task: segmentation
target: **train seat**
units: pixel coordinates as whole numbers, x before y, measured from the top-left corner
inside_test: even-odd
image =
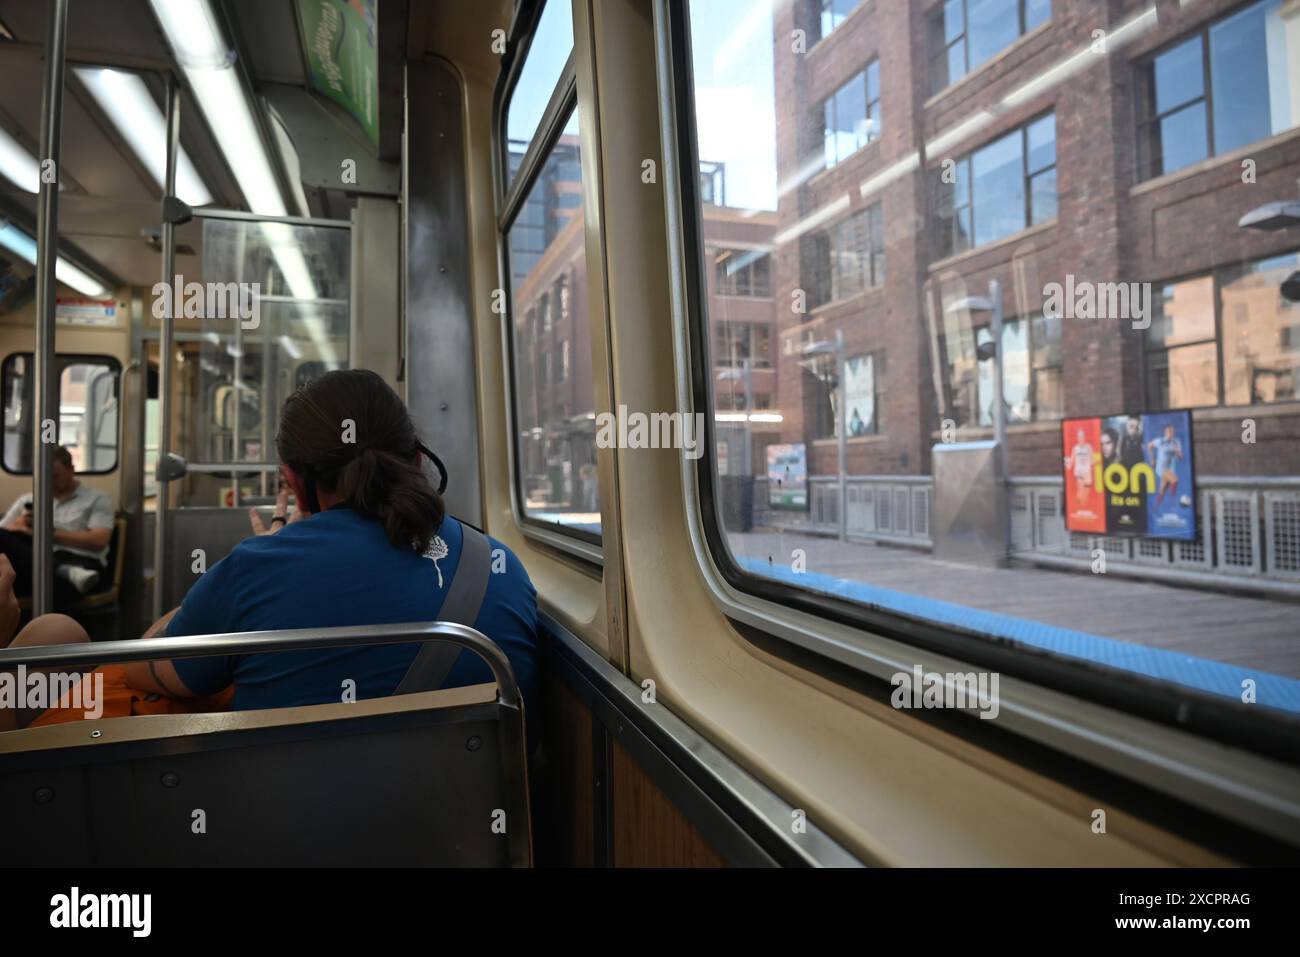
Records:
[[[508,706],[497,682],[481,685],[336,704],[213,714],[138,716],[31,728],[0,735],[0,859],[11,865],[89,866],[525,866],[531,863],[531,837],[521,711]]]

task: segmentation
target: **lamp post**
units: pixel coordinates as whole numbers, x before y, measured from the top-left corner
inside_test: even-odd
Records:
[[[837,449],[839,480],[838,485],[839,506],[837,510],[838,524],[838,535],[841,541],[847,541],[847,426],[845,370],[846,363],[844,342],[842,330],[836,330],[834,339],[809,343],[802,351],[804,356],[834,355],[836,364],[836,382],[840,393],[837,411]]]

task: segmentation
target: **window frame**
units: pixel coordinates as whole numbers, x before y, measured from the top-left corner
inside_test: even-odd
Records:
[[[926,46],[926,56],[928,96],[937,96],[978,71],[1032,31],[1027,25],[1028,0],[1017,0],[1018,31],[1016,38],[974,68],[970,64],[970,29],[969,12],[970,0],[955,0],[961,4],[962,14],[962,31],[956,38],[949,42],[941,33],[937,46],[935,40],[934,27],[937,21],[941,31],[944,18],[944,9],[950,0],[941,0],[925,12]],[[960,42],[965,71],[955,79],[950,77],[942,87],[934,88],[934,65],[940,60],[947,61],[949,51]],[[1054,7],[1049,10],[1047,18],[1032,30],[1049,25],[1055,13]]]
[[[105,366],[111,369],[114,377],[114,394],[118,401],[117,424],[118,443],[112,468],[101,470],[90,470],[74,471],[75,475],[101,476],[114,474],[122,466],[122,422],[121,389],[122,367],[120,360],[111,355],[88,353],[56,353],[54,357],[57,374],[56,380],[61,384],[64,372],[71,366],[80,364]],[[34,362],[35,352],[27,350],[16,350],[7,354],[0,362],[0,395],[7,399],[11,382],[10,360],[17,357],[25,357]],[[0,468],[5,474],[23,477],[33,476],[33,470],[14,470],[9,467],[4,455],[0,454]],[[60,407],[62,395],[60,389]]]
[[[878,54],[873,54],[860,70],[850,76],[847,81],[840,84],[817,104],[817,111],[821,116],[822,135],[820,145],[824,171],[833,169],[845,163],[882,139],[883,135],[883,74]],[[842,157],[838,156],[833,162],[827,157],[826,141],[828,136],[838,137],[840,129],[837,102],[840,93],[856,81],[860,81],[864,105],[864,120],[868,125],[868,134],[865,142]],[[870,73],[875,68],[877,89],[875,99],[871,97]],[[827,126],[827,110],[834,114],[834,126]],[[875,135],[871,135],[872,128],[876,130]],[[873,126],[872,122],[877,120],[878,124]]]
[[[509,439],[507,443],[511,509],[516,523],[524,534],[599,567],[603,565],[603,535],[553,522],[546,522],[527,514],[520,463],[523,459],[518,424],[516,385],[519,359],[515,343],[509,239],[510,231],[522,212],[568,122],[579,113],[576,61],[578,39],[575,26],[574,45],[513,179],[509,172],[508,108],[547,3],[565,2],[570,0],[540,0],[521,6],[508,41],[492,101],[493,180],[497,206],[497,267],[505,304],[501,317],[504,380],[508,390],[505,403]],[[579,125],[579,155],[587,151],[589,132]]]
[[[951,219],[949,225],[947,242],[951,245],[936,250],[935,260],[938,261],[971,253],[1008,239],[1030,229],[1050,223],[1059,218],[1060,189],[1058,180],[1056,191],[1056,213],[1040,222],[1034,220],[1034,201],[1033,184],[1037,179],[1050,173],[1055,174],[1059,168],[1058,132],[1056,128],[1055,105],[1012,128],[981,142],[955,159],[956,169],[964,172],[968,185],[966,201],[962,206],[957,203],[958,183],[948,184],[942,181],[943,166],[930,167],[929,175],[939,194],[935,199],[935,209],[943,206],[943,191],[951,189],[953,195]],[[979,243],[975,242],[976,222],[975,211],[977,207],[973,162],[976,154],[1016,135],[1020,138],[1020,160],[1024,223],[1017,231]],[[1048,117],[1053,119],[1053,160],[1051,164],[1034,169],[1030,167],[1029,129]],[[964,210],[969,216],[969,245],[962,249],[957,248],[957,227]]]
[[[1267,4],[1269,0],[1247,0],[1218,13],[1138,59],[1132,65],[1134,80],[1134,114],[1135,120],[1134,161],[1138,184],[1144,184],[1166,176],[1179,174],[1199,164],[1249,148],[1270,138],[1300,129],[1300,123],[1222,152],[1217,151],[1216,141],[1211,32],[1214,28],[1241,14],[1252,7]],[[1146,104],[1137,101],[1137,80],[1140,72],[1152,69],[1157,58],[1194,39],[1199,40],[1201,62],[1202,92],[1200,96],[1181,101],[1179,105],[1164,112],[1147,115]],[[1205,116],[1205,157],[1171,171],[1163,169],[1159,174],[1150,172],[1150,149],[1145,147],[1149,130],[1165,118],[1199,103],[1203,105]],[[1156,93],[1153,79],[1151,91],[1153,101]]]
[[[1119,670],[1100,672],[1095,662],[1042,652],[1011,641],[994,641],[975,630],[850,601],[751,573],[740,567],[727,544],[716,456],[695,459],[679,458],[690,529],[702,578],[720,608],[747,641],[772,650],[839,684],[855,687],[862,677],[887,682],[901,661],[919,662],[938,671],[988,669],[1001,673],[1003,707],[1016,711],[1007,727],[1013,734],[1137,781],[1147,787],[1264,831],[1285,831],[1293,841],[1300,802],[1280,783],[1270,788],[1267,775],[1300,771],[1300,719],[1280,710],[1261,715],[1217,695]],[[713,416],[713,365],[710,347],[706,250],[696,177],[681,174],[698,166],[689,4],[654,0],[662,125],[665,188],[678,397],[681,407],[705,410],[706,448],[720,440]],[[1267,799],[1244,794],[1239,783],[1244,772]],[[1270,801],[1282,801],[1288,810],[1279,818]],[[1215,742],[1234,744],[1239,750],[1227,752]]]

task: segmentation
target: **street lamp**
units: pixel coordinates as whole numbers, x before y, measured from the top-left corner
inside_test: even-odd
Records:
[[[1008,458],[1006,444],[1006,425],[1002,345],[1004,318],[1000,283],[996,278],[989,282],[988,297],[963,297],[950,304],[946,310],[950,315],[963,312],[991,314],[990,327],[993,341],[990,349],[979,348],[977,355],[979,359],[992,358],[994,365],[994,424],[995,440],[999,448],[999,469],[1004,482],[1008,476]]]
[[[1300,201],[1282,201],[1270,203],[1255,209],[1243,216],[1239,221],[1239,227],[1264,231],[1278,231],[1300,225]]]
[[[1240,228],[1271,232],[1279,231],[1300,226],[1300,201],[1282,201],[1270,203],[1255,209],[1241,218],[1238,224]],[[1280,291],[1285,299],[1290,302],[1300,302],[1300,272],[1293,272],[1282,284]]]
[[[836,379],[840,394],[837,411],[837,446],[839,479],[838,486],[839,494],[838,527],[840,540],[847,541],[847,417],[846,413],[845,350],[842,330],[836,330],[834,339],[810,343],[802,349],[803,356],[834,355],[836,363]]]

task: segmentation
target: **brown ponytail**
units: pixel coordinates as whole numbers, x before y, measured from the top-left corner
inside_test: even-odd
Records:
[[[297,390],[285,403],[276,440],[280,459],[317,487],[331,491],[343,505],[383,523],[389,540],[396,546],[425,551],[446,514],[442,499],[424,474],[416,431],[400,398],[379,375],[366,369],[332,371]]]

